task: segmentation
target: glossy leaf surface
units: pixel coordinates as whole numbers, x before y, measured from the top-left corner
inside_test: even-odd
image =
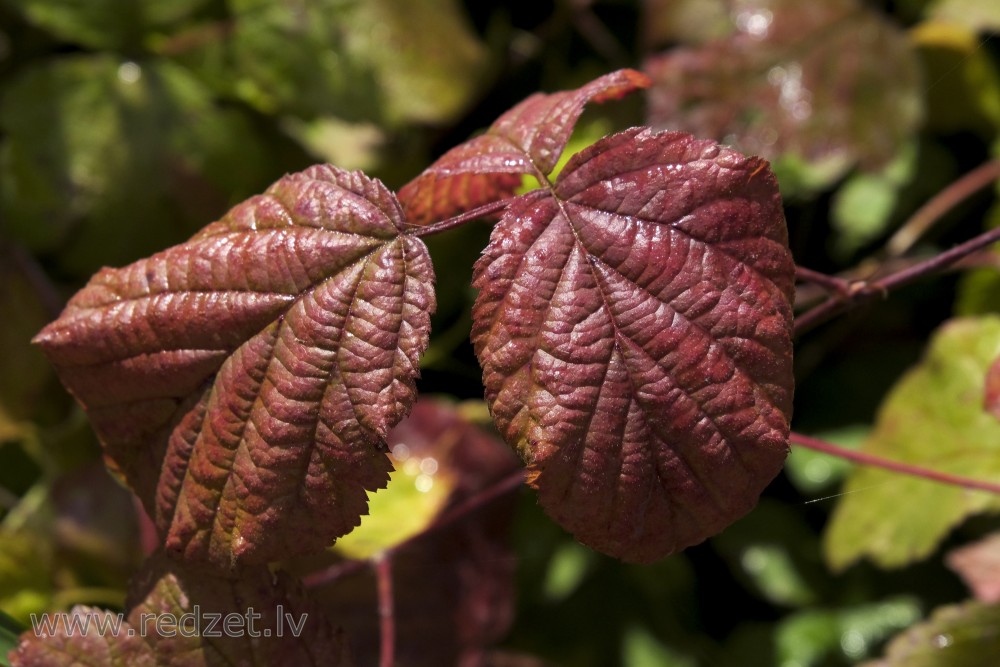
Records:
[[[366,492],[384,486],[389,468],[383,438],[413,403],[419,356],[426,347],[434,301],[432,268],[423,242],[403,233],[403,217],[394,197],[379,181],[328,166],[319,166],[278,180],[266,193],[241,204],[188,241],[124,268],[103,270],[71,300],[63,314],[36,337],[68,388],[86,407],[108,457],[140,495],[172,550],[220,565],[266,561],[322,548],[355,526],[366,509]]]
[[[554,168],[586,104],[616,99],[648,85],[647,76],[633,70],[620,70],[594,80],[579,89],[548,94],[539,93],[529,97],[499,117],[486,132],[450,150],[416,178],[401,189],[399,195],[411,223],[424,224],[510,196],[521,182],[521,175],[530,174],[542,181]]]
[[[481,290],[474,309],[473,339],[483,370],[488,402],[502,435],[529,464],[529,478],[547,512],[586,544],[626,560],[649,562],[706,539],[751,509],[764,486],[778,473],[786,454],[792,392],[790,323],[793,268],[777,186],[766,162],[680,133],[658,133],[639,128],[608,137],[573,157],[552,188],[523,195],[507,208],[476,268],[474,285]]]

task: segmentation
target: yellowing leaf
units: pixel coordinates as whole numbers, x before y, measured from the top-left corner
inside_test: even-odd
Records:
[[[954,319],[940,328],[931,341],[924,359],[898,382],[881,406],[875,427],[862,449],[866,452],[948,473],[1000,483],[1000,422],[984,409],[984,385],[988,369],[1000,353],[1000,316]],[[824,549],[829,563],[839,569],[866,555],[883,567],[900,566],[926,557],[954,526],[973,513],[1000,510],[1000,497],[871,467],[860,467],[851,473],[824,537]]]

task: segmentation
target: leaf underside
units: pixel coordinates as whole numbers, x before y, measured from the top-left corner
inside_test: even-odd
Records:
[[[419,357],[426,348],[434,302],[432,266],[423,242],[405,233],[402,211],[394,197],[380,182],[329,166],[318,166],[280,179],[263,195],[251,198],[186,242],[121,269],[103,269],[72,299],[61,316],[36,337],[68,388],[86,408],[111,464],[119,470],[153,515],[169,550],[227,567],[239,562],[263,562],[322,548],[354,527],[366,510],[367,492],[385,486],[390,465],[383,452],[385,434],[408,410],[414,399]]]
[[[474,310],[473,340],[483,369],[487,398],[501,433],[529,464],[529,478],[547,512],[585,544],[628,561],[650,562],[705,539],[750,510],[785,458],[793,387],[790,332],[793,271],[779,193],[766,162],[683,134],[637,128],[605,138],[572,158],[554,185],[519,197],[507,208],[475,270],[474,284],[480,291]]]

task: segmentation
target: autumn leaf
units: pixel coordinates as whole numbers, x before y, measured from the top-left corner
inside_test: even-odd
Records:
[[[904,32],[885,18],[856,0],[827,0],[822,3],[804,3],[797,0],[750,0],[725,6],[732,31],[699,44],[672,49],[649,58],[643,68],[654,81],[649,93],[649,124],[657,128],[679,130],[730,144],[745,152],[798,165],[804,179],[820,185],[831,184],[855,164],[870,170],[884,166],[910,137],[921,120],[920,73],[916,55]],[[696,4],[701,16],[714,13],[709,2]]]
[[[549,174],[555,166],[586,104],[616,99],[648,85],[648,77],[636,71],[624,69],[602,76],[575,90],[532,95],[500,116],[485,133],[451,149],[417,177],[400,190],[399,197],[411,223],[424,224],[511,196],[521,183],[521,175],[527,174],[543,176]]]
[[[383,439],[391,427],[406,414],[414,398],[419,357],[426,348],[434,302],[432,266],[423,242],[405,233],[402,212],[393,195],[380,182],[330,166],[319,166],[282,178],[264,194],[244,202],[186,242],[120,269],[104,269],[70,301],[62,315],[36,337],[67,387],[86,408],[111,463],[142,498],[171,551],[228,568],[238,562],[263,562],[322,548],[355,526],[366,509],[367,493],[386,484],[389,467]]]
[[[628,561],[650,562],[705,539],[747,512],[779,470],[786,454],[792,392],[790,324],[793,271],[779,194],[766,162],[684,134],[636,128],[605,138],[572,158],[553,186],[520,196],[507,208],[475,270],[474,285],[481,290],[474,308],[473,340],[483,369],[487,397],[500,432],[529,465],[529,479],[546,511],[585,544]]]
[[[154,653],[127,621],[119,621],[113,612],[80,605],[74,607],[65,615],[51,617],[60,619],[56,632],[36,634],[29,632],[24,633],[17,648],[8,655],[12,667],[74,667],[80,665],[87,667],[154,667],[158,664]],[[117,624],[121,632],[100,632],[97,628],[110,628]]]
[[[991,366],[1000,353],[1000,317],[994,315],[975,318],[954,318],[940,327],[931,340],[924,359],[903,376],[889,392],[879,410],[874,428],[862,447],[864,452],[933,469],[945,473],[989,481],[1000,481],[1000,425],[994,415],[984,409],[984,389]],[[973,514],[1000,511],[1000,500],[995,495],[870,467],[857,468],[848,478],[824,535],[824,552],[833,569],[842,569],[862,557],[867,557],[882,567],[898,567],[927,557],[954,527]]]
[[[274,574],[264,565],[243,570],[239,579],[220,578],[173,561],[161,553],[149,559],[134,581],[130,594],[129,613],[123,618],[104,610],[77,606],[67,615],[49,615],[53,632],[25,632],[10,659],[13,667],[67,667],[84,664],[95,667],[222,667],[232,665],[350,665],[345,643],[320,606],[310,599],[283,573]]]

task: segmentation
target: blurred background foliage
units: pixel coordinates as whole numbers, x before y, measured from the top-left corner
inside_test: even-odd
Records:
[[[433,159],[533,91],[569,88],[623,65],[645,69],[656,82],[645,97],[588,111],[570,147],[573,151],[615,128],[639,123],[694,132],[770,158],[780,178],[795,258],[802,266],[859,279],[937,252],[1000,222],[995,188],[987,187],[926,225],[911,217],[923,203],[971,169],[997,173],[1000,119],[1000,4],[993,0],[542,0],[514,5],[491,0],[0,0],[0,655],[34,613],[85,603],[117,609],[150,536],[129,495],[106,474],[86,419],[27,341],[99,267],[121,265],[182,240],[285,173],[322,161],[365,171],[397,189]],[[515,612],[487,614],[488,665],[823,667],[857,664],[937,666],[1000,664],[1000,554],[997,498],[853,467],[829,456],[797,449],[756,510],[709,542],[650,566],[626,566],[581,547],[543,516],[529,493],[519,492],[512,534],[515,578],[488,576],[491,550],[508,567],[493,535],[475,563],[481,575],[443,586],[491,586],[487,600]],[[982,408],[984,384],[1000,351],[1000,254],[979,252],[947,276],[927,281],[805,335],[797,345],[796,431],[937,468],[1000,482],[1000,427]],[[460,414],[482,423],[480,374],[468,341],[471,265],[488,238],[489,225],[477,222],[429,240],[438,275],[439,305],[421,391],[466,400]],[[377,536],[343,545],[358,558],[420,530],[444,505],[444,495],[427,495],[420,468],[400,468],[398,497],[374,505],[407,520],[379,523]],[[453,634],[454,617],[421,619],[422,642]],[[454,550],[438,549],[427,567],[447,569]],[[797,296],[803,307],[822,295],[806,284]]]

